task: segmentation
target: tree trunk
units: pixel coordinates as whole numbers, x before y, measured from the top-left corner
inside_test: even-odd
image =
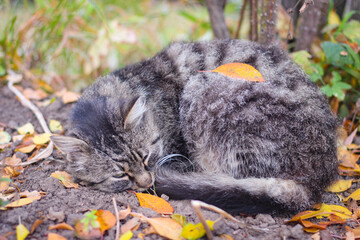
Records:
[[[303,50],[310,50],[312,44],[315,37],[318,33],[320,24],[321,24],[321,20],[322,12],[327,12],[328,7],[329,3],[329,0],[315,0],[313,5],[308,5],[305,10],[302,14],[296,39],[296,44],[295,49],[296,51]]]
[[[258,7],[257,0],[250,0],[250,11],[251,11],[250,16],[251,20],[250,18],[251,25],[250,32],[250,39],[253,41],[257,41],[258,39]]]
[[[261,3],[260,24],[260,34],[259,41],[260,43],[268,45],[273,44],[276,36],[276,26],[278,14],[278,9],[280,1],[281,0],[262,0]]]
[[[206,0],[206,5],[208,9],[211,24],[215,37],[221,39],[228,39],[230,38],[230,34],[226,25],[225,19],[224,16],[224,6],[225,1],[217,0]]]

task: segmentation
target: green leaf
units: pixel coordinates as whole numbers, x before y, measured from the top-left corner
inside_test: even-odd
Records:
[[[347,22],[351,17],[353,15],[357,12],[354,11],[351,11],[344,16],[342,20],[337,31],[337,33],[341,32],[343,29],[347,24]]]
[[[323,49],[328,62],[329,63],[335,66],[343,66],[346,64],[353,64],[353,62],[352,58],[348,55],[343,55],[342,52],[344,52],[348,53],[345,48],[341,45],[336,43],[328,42],[323,42],[321,45]]]
[[[97,220],[98,217],[95,215],[97,211],[98,210],[91,210],[93,211],[89,212],[86,213],[84,218],[79,221],[84,224],[84,229],[87,233],[89,226],[92,226],[94,228],[99,228],[100,226],[99,222]]]
[[[291,54],[292,57],[295,63],[299,64],[309,76],[310,75],[314,72],[312,71],[314,71],[309,60],[311,57],[311,56],[307,51],[303,50],[301,51],[295,52]]]
[[[347,51],[351,56],[353,59],[355,63],[355,68],[359,70],[360,70],[360,58],[358,54],[356,53],[355,52],[348,44],[343,44],[343,47],[345,47]],[[360,32],[360,27],[359,30]]]
[[[333,91],[331,87],[332,86],[326,85],[324,86],[323,86],[319,89],[328,97],[332,97],[333,95]]]
[[[317,82],[319,80],[321,80],[324,74],[324,70],[322,66],[321,65],[316,63],[312,63],[311,66],[313,70],[313,72],[314,73],[310,74],[310,76],[312,80],[312,81]]]
[[[343,32],[346,37],[353,41],[355,41],[355,39],[360,39],[360,23],[359,21],[351,20],[351,21],[347,23],[344,27]]]
[[[332,76],[333,76],[331,80],[331,83],[334,84],[337,82],[341,81],[342,78],[340,74],[336,71],[332,71]]]

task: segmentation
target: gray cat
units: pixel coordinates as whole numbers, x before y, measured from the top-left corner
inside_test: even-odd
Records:
[[[251,213],[302,210],[321,200],[322,191],[337,177],[336,137],[337,119],[332,113],[325,98],[299,67],[293,63],[283,51],[274,46],[267,47],[252,42],[237,40],[217,40],[208,42],[190,43],[174,43],[150,59],[126,67],[99,79],[86,90],[74,108],[71,117],[72,126],[71,137],[53,136],[52,140],[68,159],[67,170],[80,182],[104,191],[117,192],[127,189],[142,190],[149,188],[156,181],[155,193],[164,193],[174,199],[198,199],[235,213]],[[233,62],[246,63],[256,68],[263,76],[265,82],[255,82],[227,77],[215,72],[198,72],[213,69],[224,64]],[[184,155],[183,165],[171,160]]]

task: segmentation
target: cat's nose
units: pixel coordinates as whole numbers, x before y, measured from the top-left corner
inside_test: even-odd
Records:
[[[153,179],[150,173],[146,172],[140,175],[135,178],[136,185],[140,188],[147,188],[151,187],[153,183]]]

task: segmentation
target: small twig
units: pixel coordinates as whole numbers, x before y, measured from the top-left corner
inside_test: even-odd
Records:
[[[116,233],[115,240],[118,240],[120,236],[120,226],[119,217],[119,213],[116,202],[115,198],[112,198],[113,203],[115,211],[116,217]]]
[[[234,38],[236,39],[240,37],[239,36],[240,31],[244,16],[247,3],[248,3],[248,0],[244,0],[244,1],[239,14],[239,19],[235,34]]]
[[[0,122],[0,126],[4,127],[8,127],[6,125]]]
[[[8,83],[7,85],[10,90],[19,98],[22,105],[28,108],[34,113],[40,124],[45,133],[51,133],[50,129],[48,127],[43,115],[37,107],[27,99],[25,97],[19,90],[14,87],[14,82],[10,79],[8,79]],[[16,165],[18,166],[25,166],[34,163],[51,155],[53,150],[53,142],[50,141],[50,142],[46,149],[42,151],[29,161],[22,163]]]
[[[191,203],[192,206],[196,213],[199,218],[200,222],[203,224],[207,237],[208,240],[212,240],[213,239],[213,235],[201,211],[201,202],[196,200],[192,200]]]

